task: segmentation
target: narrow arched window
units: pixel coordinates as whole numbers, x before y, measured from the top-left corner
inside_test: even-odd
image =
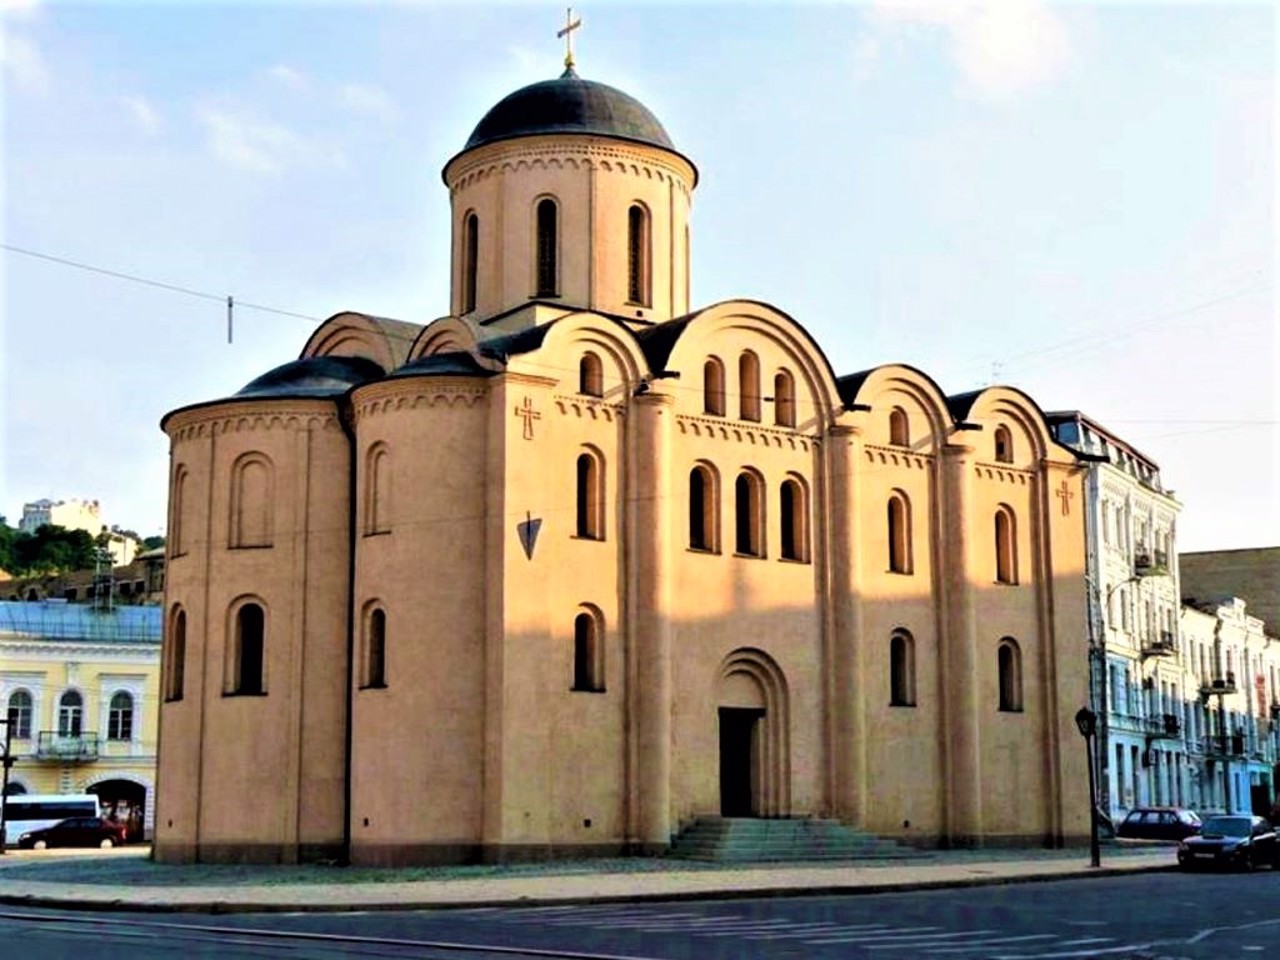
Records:
[[[890,411],[889,420],[890,445],[910,446],[909,423],[906,412],[901,407],[895,407]]]
[[[170,523],[168,545],[170,556],[175,557],[181,556],[186,552],[185,509],[187,493],[188,472],[185,466],[179,465],[175,470],[172,488],[170,507]]]
[[[58,737],[76,738],[80,737],[82,732],[83,706],[82,696],[77,691],[65,691],[59,699],[58,726]]]
[[[1001,505],[995,515],[996,580],[1001,583],[1014,584],[1018,582],[1016,540],[1016,519],[1011,508],[1006,505]]]
[[[1021,712],[1023,708],[1021,654],[1017,642],[1011,638],[1007,637],[1001,640],[998,649],[999,710],[1006,712]]]
[[[996,461],[1009,463],[1013,462],[1013,445],[1011,433],[1007,427],[1001,425],[996,428],[994,435],[994,452]]]
[[[550,198],[543,198],[536,206],[536,283],[535,296],[544,297],[557,297],[558,226],[558,210],[556,202]]]
[[[915,686],[915,654],[913,637],[905,630],[897,630],[892,635],[890,641],[890,706],[912,706],[916,705]]]
[[[579,371],[579,393],[586,396],[599,397],[603,396],[603,370],[601,360],[595,353],[588,351],[583,354],[580,360]]]
[[[775,424],[782,426],[794,427],[796,420],[794,379],[788,371],[782,370],[775,375],[774,384]]]
[[[704,364],[704,412],[710,415],[723,416],[726,410],[725,399],[725,371],[724,364],[717,357],[709,357]]]
[[[260,453],[249,453],[238,458],[232,468],[230,503],[231,507],[230,544],[232,548],[266,547],[272,545],[274,504],[273,471],[271,462]]]
[[[121,691],[113,695],[109,704],[107,740],[126,741],[133,739],[134,715],[134,703],[133,698],[129,693]]]
[[[364,674],[364,686],[370,688],[386,687],[386,614],[383,609],[376,607],[369,612],[366,624],[366,632]]]
[[[479,236],[478,216],[473,212],[467,214],[464,219],[462,297],[462,313],[469,313],[475,310],[477,305]]]
[[[808,521],[807,500],[805,489],[798,480],[792,478],[783,481],[779,489],[780,523],[780,554],[783,559],[804,561],[808,559]]]
[[[391,498],[391,459],[389,451],[384,443],[376,443],[367,451],[364,490],[365,535],[381,534],[390,532]]]
[[[603,465],[598,455],[593,452],[583,452],[576,460],[576,536],[584,539],[599,540],[604,538],[604,486]]]
[[[171,615],[169,642],[164,668],[165,684],[165,699],[169,701],[178,701],[183,699],[185,675],[186,633],[186,612],[179,607],[175,607]]]
[[[595,610],[580,612],[574,619],[573,673],[573,691],[603,692],[605,688],[603,646],[601,618]]]
[[[230,693],[240,695],[259,695],[265,693],[265,622],[264,611],[257,603],[244,603],[237,611],[234,625],[232,666]]]
[[[8,729],[13,740],[31,740],[33,703],[31,695],[27,690],[17,690],[10,695],[7,708]]]
[[[762,481],[754,473],[744,472],[739,474],[735,482],[735,508],[736,526],[735,549],[740,556],[764,557],[763,533],[764,527]]]
[[[912,561],[911,512],[909,500],[902,491],[894,491],[887,503],[887,524],[889,571],[899,573],[912,573]]]
[[[718,548],[716,523],[718,516],[718,502],[716,477],[709,468],[703,465],[698,465],[691,470],[689,478],[689,548],[695,550],[714,551]]]
[[[758,422],[761,418],[760,411],[760,369],[758,357],[752,351],[744,351],[739,358],[740,419]]]
[[[638,204],[633,204],[628,211],[628,301],[635,304],[646,305],[650,303],[650,234],[648,213],[644,207]]]

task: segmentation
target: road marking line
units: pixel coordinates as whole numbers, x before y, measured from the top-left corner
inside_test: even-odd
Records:
[[[937,926],[925,926],[927,927],[903,928],[885,928],[882,933],[868,932],[833,938],[810,940],[804,942],[808,943],[817,944],[849,942],[874,939],[881,940],[887,937],[909,937],[915,935],[926,935],[934,931],[938,931],[944,929]]]
[[[1019,942],[1027,942],[1037,940],[1055,940],[1057,935],[1047,934],[1041,935],[1028,935],[978,940],[966,946],[951,946],[934,949],[928,949],[923,952],[929,955],[941,955],[962,953],[985,948],[987,947]]]
[[[1068,960],[1068,958],[1091,958],[1103,955],[1126,952],[1135,953],[1151,949],[1156,944],[1148,943],[1146,944],[1132,944],[1111,948],[1087,949],[1082,951],[1060,952],[1040,954],[1022,954],[1000,955],[990,958],[990,960]]]

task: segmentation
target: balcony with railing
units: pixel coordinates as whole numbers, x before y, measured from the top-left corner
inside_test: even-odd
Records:
[[[83,732],[71,734],[54,731],[39,731],[34,759],[67,763],[79,763],[95,761],[99,758],[99,738],[97,732]]]
[[[1224,677],[1215,677],[1201,685],[1200,692],[1202,697],[1226,695],[1235,694],[1237,690],[1235,674],[1229,670]]]
[[[1155,656],[1176,656],[1178,652],[1175,634],[1171,631],[1160,631],[1144,645],[1141,651],[1141,657],[1144,659]]]
[[[1242,734],[1235,734],[1224,736],[1220,734],[1209,734],[1203,738],[1203,752],[1209,756],[1244,757],[1246,753],[1246,737]]]

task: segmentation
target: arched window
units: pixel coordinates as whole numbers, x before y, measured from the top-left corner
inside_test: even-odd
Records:
[[[714,472],[707,465],[697,465],[691,470],[689,478],[689,548],[695,550],[718,551],[718,480]]]
[[[229,693],[237,695],[265,695],[265,617],[262,607],[249,601],[238,608],[235,618],[232,655],[231,660],[231,681]]]
[[[576,463],[576,536],[583,539],[604,540],[604,472],[602,460],[593,450],[579,454]]]
[[[557,297],[558,225],[558,210],[556,202],[550,198],[544,198],[538,202],[536,209],[536,275],[535,296],[544,297]]]
[[[995,515],[996,580],[1001,583],[1014,584],[1018,582],[1016,547],[1016,520],[1012,509],[1006,505],[1001,505]]]
[[[391,466],[389,450],[384,443],[375,443],[367,451],[364,490],[364,510],[365,518],[364,531],[366,536],[386,533],[390,532],[391,498]]]
[[[783,559],[803,561],[808,560],[808,520],[807,499],[805,488],[800,481],[794,478],[785,479],[779,488],[780,524],[780,554]]]
[[[915,661],[914,640],[906,630],[895,630],[891,637],[890,644],[890,706],[916,706],[915,688]]]
[[[896,490],[890,496],[887,506],[887,522],[889,571],[899,573],[912,573],[911,506],[906,494]]]
[[[748,471],[739,474],[735,482],[735,506],[736,528],[735,551],[741,556],[764,557],[763,533],[764,529],[763,491],[763,481],[756,475]]]
[[[469,313],[475,310],[477,305],[478,274],[479,230],[478,216],[473,212],[469,212],[464,218],[462,296],[462,313]]]
[[[640,204],[633,204],[628,211],[628,302],[645,306],[650,303],[650,235],[648,211]]]
[[[180,465],[175,469],[171,495],[169,536],[167,542],[171,557],[182,556],[186,551],[184,513],[188,472],[184,465]]]
[[[1021,652],[1017,643],[1013,638],[1006,637],[1001,640],[998,650],[999,711],[1020,713],[1023,709]]]
[[[744,420],[757,421],[761,420],[760,407],[760,369],[758,357],[752,351],[745,351],[739,356],[740,418]]]
[[[272,545],[274,492],[272,464],[266,457],[258,453],[249,453],[238,458],[232,468],[231,491],[231,523],[231,548],[263,547]]]
[[[573,691],[600,692],[605,691],[602,618],[595,609],[585,609],[575,617],[574,632]]]
[[[794,379],[787,370],[782,370],[775,374],[774,383],[775,423],[781,426],[794,427],[796,420]]]
[[[598,397],[603,396],[603,372],[601,360],[595,353],[588,351],[583,354],[580,360],[579,371],[579,393],[587,396]]]
[[[134,703],[133,698],[129,693],[121,691],[114,694],[109,705],[107,740],[128,741],[133,739]]]
[[[164,665],[165,687],[165,700],[170,701],[178,701],[183,699],[185,672],[186,636],[186,620],[185,611],[176,606],[171,613],[169,643]]]
[[[898,446],[909,446],[910,442],[908,417],[905,411],[899,407],[895,407],[890,411],[889,420],[890,444]]]
[[[30,693],[25,690],[17,690],[10,694],[7,707],[8,729],[13,740],[30,740],[31,736],[33,701]]]
[[[76,738],[81,737],[83,712],[83,699],[77,691],[65,691],[59,700],[58,731],[58,737]]]
[[[709,357],[704,364],[704,412],[710,415],[723,416],[726,410],[725,399],[725,371],[723,363],[717,357]]]
[[[1007,427],[1001,425],[996,428],[994,436],[995,461],[1009,463],[1013,462],[1013,443],[1011,433]]]
[[[386,686],[386,614],[383,609],[376,607],[369,612],[366,622],[366,629],[364,667],[364,688],[381,688]]]

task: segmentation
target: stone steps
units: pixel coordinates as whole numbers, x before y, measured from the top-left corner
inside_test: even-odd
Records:
[[[825,860],[896,859],[920,856],[920,852],[893,841],[847,827],[836,820],[811,818],[775,819],[699,817],[676,837],[669,855],[676,858],[722,862],[779,862]]]

